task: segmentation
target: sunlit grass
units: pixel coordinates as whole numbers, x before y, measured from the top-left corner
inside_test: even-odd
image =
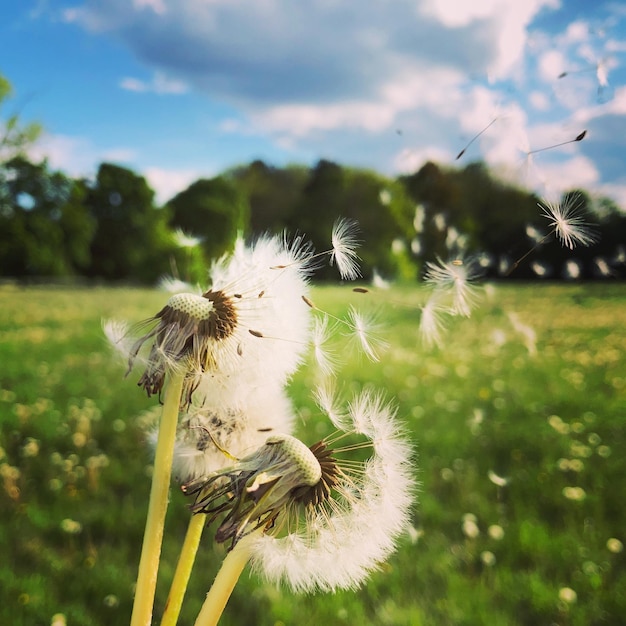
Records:
[[[227,608],[222,623],[267,626],[278,624],[581,624],[619,623],[626,611],[625,527],[626,455],[624,428],[626,379],[626,293],[619,283],[569,286],[519,285],[489,289],[472,318],[452,320],[442,349],[424,350],[419,340],[417,305],[424,301],[416,287],[356,295],[347,288],[319,288],[313,293],[317,307],[336,312],[350,303],[379,310],[388,349],[377,363],[349,355],[337,385],[346,394],[368,383],[384,389],[397,403],[416,442],[421,490],[412,528],[391,560],[357,593],[297,597],[244,574]],[[150,454],[144,442],[154,400],[145,397],[132,375],[124,380],[125,364],[111,353],[101,332],[101,318],[143,319],[158,310],[168,297],[155,291],[135,289],[23,289],[3,287],[0,296],[0,624],[48,624],[58,612],[71,624],[128,624],[150,485]],[[154,616],[160,616],[188,521],[185,498],[173,489]],[[192,623],[224,553],[210,544],[210,529],[205,536],[181,615],[181,624]],[[298,373],[291,386],[301,434],[310,442],[326,432],[310,393],[317,379],[312,367]]]

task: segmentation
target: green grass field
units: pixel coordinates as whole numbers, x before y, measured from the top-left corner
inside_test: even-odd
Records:
[[[339,384],[346,391],[372,383],[394,398],[416,444],[420,490],[411,532],[403,537],[394,556],[358,592],[299,597],[244,573],[221,620],[224,626],[325,625],[565,625],[624,624],[626,612],[626,440],[626,288],[621,283],[585,285],[505,285],[488,289],[473,317],[453,322],[441,349],[427,350],[419,345],[416,306],[423,294],[415,287],[372,294],[357,302],[379,308],[389,347],[377,364],[353,357],[340,372]],[[146,412],[158,404],[136,387],[136,373],[124,379],[124,364],[112,355],[101,330],[101,318],[144,319],[159,310],[168,296],[151,290],[22,288],[0,287],[0,624],[32,626],[65,623],[72,626],[128,624],[146,514],[151,458],[145,443]],[[188,519],[187,501],[173,488],[154,617],[160,616]],[[192,624],[225,551],[213,547],[209,529],[194,569],[180,623]],[[315,373],[305,366],[292,382],[292,396],[300,417],[300,436],[312,443],[320,422],[310,394]],[[359,297],[348,289],[325,287],[314,291],[317,306],[337,312]]]

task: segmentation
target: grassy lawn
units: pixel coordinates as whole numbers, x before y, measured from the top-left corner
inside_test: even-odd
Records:
[[[416,445],[421,489],[411,528],[392,557],[358,592],[300,597],[269,585],[253,575],[244,574],[231,599],[221,625],[467,625],[556,624],[563,626],[623,623],[626,612],[626,506],[626,288],[621,283],[581,285],[489,285],[474,316],[451,323],[442,348],[426,350],[419,342],[417,307],[424,294],[415,286],[362,295],[340,287],[316,288],[313,296],[318,307],[337,313],[352,303],[378,310],[388,347],[377,364],[351,356],[339,373],[338,385],[346,393],[370,383],[394,399]],[[20,288],[4,286],[0,294],[0,624],[47,625],[60,613],[70,625],[128,624],[149,494],[151,456],[145,442],[151,412],[158,404],[136,387],[136,372],[124,379],[125,367],[107,346],[101,328],[102,317],[138,321],[159,311],[168,296],[153,290]],[[189,516],[185,498],[173,488],[154,617],[160,616]],[[212,545],[209,529],[194,569],[180,623],[192,624],[225,551]],[[293,380],[291,390],[302,438],[311,443],[324,428],[310,394],[316,379],[313,367],[305,366]]]

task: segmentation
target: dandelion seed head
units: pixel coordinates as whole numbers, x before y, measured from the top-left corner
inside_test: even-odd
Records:
[[[248,247],[241,239],[236,242],[234,252],[215,262],[210,271],[211,287],[202,294],[188,292],[174,294],[156,315],[128,331],[112,324],[105,326],[105,331],[120,350],[127,352],[130,371],[138,360],[145,364],[145,370],[138,383],[150,396],[161,392],[167,372],[174,371],[185,372],[184,401],[190,404],[192,395],[200,390],[205,395],[228,379],[237,378],[252,387],[277,381],[283,384],[301,362],[309,340],[310,309],[301,301],[308,290],[308,267],[306,258],[311,248],[299,240],[289,245],[279,237],[265,237]],[[130,346],[126,336],[141,334]],[[148,356],[142,356],[144,345],[149,346]]]
[[[350,418],[367,425],[372,455],[366,462],[343,460],[353,446],[333,448],[332,441],[340,438],[338,434],[311,446],[306,454],[301,445],[279,439],[280,454],[273,455],[266,442],[266,450],[257,452],[242,460],[232,469],[222,491],[234,494],[236,505],[219,510],[227,515],[220,526],[220,538],[235,539],[258,527],[265,532],[251,543],[252,567],[271,582],[287,584],[296,592],[330,591],[357,588],[369,573],[388,557],[395,547],[396,541],[407,532],[409,511],[413,502],[415,487],[411,465],[412,451],[395,420],[395,410],[385,404],[379,394],[370,391],[353,399],[347,412]],[[217,513],[218,502],[214,491],[208,500],[199,502]],[[320,479],[311,486],[314,473],[313,457],[320,466]],[[329,401],[327,395],[322,402],[327,405]],[[241,511],[231,515],[230,510]]]

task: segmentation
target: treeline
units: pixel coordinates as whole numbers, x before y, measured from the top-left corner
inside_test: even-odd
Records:
[[[598,243],[570,251],[551,237],[541,243],[550,223],[536,204],[542,200],[530,193],[494,179],[484,165],[475,162],[461,169],[444,168],[429,162],[412,175],[391,179],[372,171],[350,168],[323,159],[313,167],[291,166],[279,169],[258,161],[226,171],[219,176],[198,180],[160,207],[144,176],[112,163],[101,163],[94,180],[74,179],[43,162],[33,163],[23,156],[15,156],[0,165],[0,274],[21,279],[48,277],[83,277],[96,280],[153,283],[166,274],[187,280],[203,281],[209,261],[229,251],[238,233],[251,238],[266,232],[305,234],[320,251],[328,248],[332,224],[339,215],[357,220],[361,228],[363,271],[367,279],[377,272],[384,278],[419,278],[425,261],[462,255],[476,255],[486,275],[526,279],[537,277],[565,278],[625,277],[626,216],[609,198],[592,202],[584,191],[572,190],[562,201],[575,200],[595,225]],[[536,249],[511,272],[514,262],[536,245]],[[336,276],[330,269],[326,276]]]

